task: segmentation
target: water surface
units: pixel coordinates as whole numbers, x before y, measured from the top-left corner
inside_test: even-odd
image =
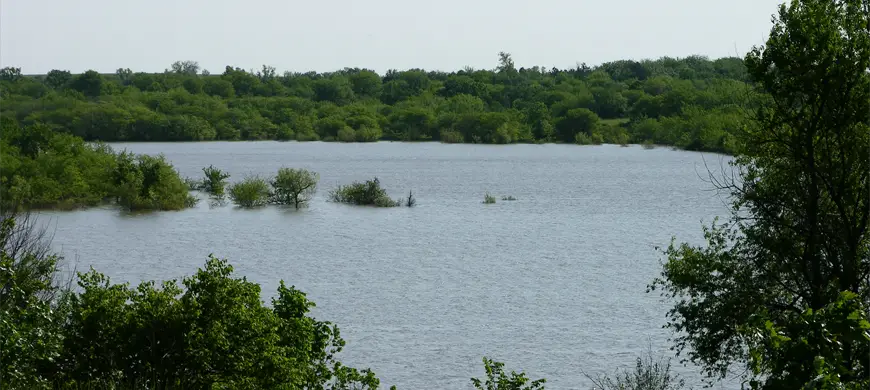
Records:
[[[80,270],[92,266],[119,282],[181,278],[201,267],[210,253],[230,259],[238,273],[262,284],[268,299],[282,279],[306,292],[317,305],[314,316],[337,323],[348,343],[341,358],[350,365],[372,368],[387,386],[394,384],[403,389],[470,389],[469,377],[482,377],[482,355],[507,363],[507,369],[525,370],[532,378],[547,377],[547,389],[589,388],[583,373],[609,372],[619,366],[632,366],[634,357],[651,342],[654,348],[666,352],[668,332],[662,329],[667,308],[656,295],[644,293],[648,283],[658,274],[661,259],[654,247],[667,245],[671,237],[698,243],[702,224],[728,212],[722,200],[703,179],[706,163],[716,168],[725,162],[722,156],[658,148],[650,151],[639,147],[552,145],[449,145],[434,143],[350,143],[211,142],[114,144],[137,153],[164,154],[184,176],[201,177],[201,168],[213,164],[231,174],[230,182],[249,174],[272,175],[282,166],[312,169],[321,174],[320,188],[309,208],[299,211],[276,207],[253,210],[209,206],[207,201],[192,210],[131,215],[109,208],[47,213],[55,229],[54,243]],[[395,198],[413,191],[419,203],[415,208],[380,209],[332,204],[325,199],[328,188],[376,176]],[[518,201],[481,204],[486,191],[498,196],[513,195]],[[696,369],[680,369],[695,378]]]

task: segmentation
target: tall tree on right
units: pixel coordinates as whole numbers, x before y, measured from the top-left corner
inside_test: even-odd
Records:
[[[734,161],[731,179],[716,179],[717,185],[731,194],[733,212],[728,223],[705,229],[706,245],[671,244],[661,277],[650,286],[677,302],[668,314],[669,326],[676,331],[676,349],[701,366],[711,380],[723,378],[734,368],[744,373],[748,386],[757,389],[837,388],[869,388],[870,378],[870,323],[866,320],[870,301],[870,93],[870,0],[796,0],[780,7],[766,46],[753,49],[745,58],[749,78],[761,92],[753,118],[739,135],[740,147]]]

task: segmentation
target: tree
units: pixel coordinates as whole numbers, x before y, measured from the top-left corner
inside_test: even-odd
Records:
[[[758,104],[755,121],[738,134],[739,146],[734,164],[735,180],[715,179],[714,183],[732,196],[733,212],[730,223],[705,229],[706,246],[670,245],[662,276],[650,286],[677,300],[669,315],[669,326],[681,334],[676,338],[678,351],[689,350],[688,358],[700,365],[711,379],[722,378],[731,364],[748,366],[751,387],[765,389],[824,387],[835,382],[849,388],[866,388],[870,383],[867,312],[870,296],[870,149],[870,3],[860,0],[802,0],[781,6],[766,46],[753,49],[746,57],[748,76],[766,95]]]
[[[65,70],[57,70],[55,69],[48,72],[45,78],[44,83],[51,88],[58,89],[66,85],[72,78],[71,73]]]
[[[568,111],[565,117],[559,119],[556,126],[560,140],[564,142],[574,142],[576,135],[579,133],[590,135],[597,125],[599,121],[598,116],[591,110],[584,108],[576,108]]]
[[[71,88],[82,93],[83,94],[88,97],[96,97],[100,95],[103,90],[104,80],[102,76],[97,72],[93,70],[89,70],[84,73],[77,76],[71,82]]]
[[[171,66],[171,72],[176,74],[180,74],[192,76],[196,76],[199,72],[200,67],[197,61],[175,61]]]
[[[217,197],[222,197],[224,194],[226,184],[226,180],[231,176],[210,164],[210,166],[202,169],[205,177],[202,183],[202,188],[204,191]]]
[[[21,68],[13,67],[5,67],[0,70],[0,80],[4,81],[15,82],[22,78]]]
[[[284,204],[293,205],[297,209],[306,204],[313,196],[316,191],[319,179],[319,175],[315,172],[309,171],[304,169],[280,168],[277,175],[271,183],[274,190],[272,201],[278,204]]]

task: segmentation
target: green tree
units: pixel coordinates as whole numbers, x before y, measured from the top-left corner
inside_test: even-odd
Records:
[[[585,108],[576,108],[568,111],[564,117],[559,119],[556,126],[560,141],[568,143],[573,142],[578,134],[590,135],[599,123],[599,117],[592,111]]]
[[[669,326],[679,333],[676,344],[713,379],[722,377],[732,364],[748,366],[752,388],[831,388],[832,383],[816,383],[817,378],[833,378],[846,388],[866,388],[870,383],[870,341],[867,337],[867,306],[870,296],[867,280],[870,275],[870,134],[870,33],[868,3],[858,0],[800,0],[781,7],[765,47],[756,48],[745,57],[749,78],[768,95],[760,100],[755,122],[739,133],[739,145],[735,161],[736,181],[720,179],[717,184],[732,195],[733,210],[732,223],[705,229],[706,246],[672,245],[666,251],[668,258],[661,277],[651,285],[677,301],[669,315]]]
[[[44,80],[45,84],[51,88],[55,89],[59,89],[67,84],[72,78],[71,72],[64,70],[57,70],[55,69],[48,72]]]
[[[277,176],[272,180],[271,184],[274,190],[272,197],[272,203],[292,205],[297,209],[307,204],[311,199],[316,191],[319,178],[317,173],[303,169],[281,168],[278,172]]]
[[[99,73],[93,70],[89,70],[73,78],[70,87],[74,90],[78,91],[88,97],[98,97],[103,91],[105,79]]]
[[[202,182],[202,189],[206,192],[217,197],[222,197],[225,191],[226,181],[230,176],[230,175],[211,165],[208,167],[203,168],[204,178]]]
[[[526,376],[523,372],[517,373],[512,371],[509,376],[504,372],[504,363],[494,361],[485,357],[483,359],[486,377],[483,381],[477,378],[470,379],[475,389],[482,390],[544,390],[545,379],[532,380]]]

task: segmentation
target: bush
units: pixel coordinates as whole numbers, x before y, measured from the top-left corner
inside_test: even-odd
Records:
[[[125,151],[117,155],[115,168],[112,173],[112,177],[115,188],[115,196],[119,204],[130,211],[139,210],[177,210],[194,206],[198,200],[189,194],[188,184],[183,181],[177,171],[165,159],[162,155],[156,157],[145,155],[135,156]]]
[[[373,180],[369,180],[363,183],[357,182],[344,186],[340,186],[329,192],[329,199],[334,202],[358,205],[371,205],[379,207],[393,207],[400,206],[402,202],[392,200],[388,195],[385,189],[381,188],[379,180],[375,177]]]
[[[518,373],[512,371],[509,377],[504,371],[504,364],[500,362],[496,362],[485,357],[483,359],[486,376],[485,382],[475,378],[470,379],[475,389],[482,390],[544,390],[545,379],[532,380],[526,376],[524,372]]]
[[[496,198],[488,193],[486,193],[484,199],[483,203],[486,204],[492,204],[496,203]]]
[[[211,165],[203,170],[205,177],[200,184],[200,188],[206,192],[217,197],[222,197],[225,191],[226,181],[230,176],[230,175]]]
[[[108,278],[94,270],[78,274],[78,291],[62,289],[53,281],[59,258],[48,251],[48,242],[27,223],[16,224],[15,218],[4,218],[0,224],[0,333],[0,375],[4,388],[17,389],[90,388],[168,389],[173,388],[211,389],[378,389],[379,381],[372,371],[343,366],[335,357],[345,344],[336,325],[309,317],[313,304],[304,293],[281,281],[276,296],[267,307],[261,299],[260,285],[233,276],[233,267],[225,260],[210,256],[204,267],[180,283],[173,279],[162,283],[144,282],[133,288],[126,284],[112,284]],[[61,300],[53,299],[60,292]]]
[[[271,183],[274,190],[271,197],[271,201],[276,204],[293,205],[297,209],[307,204],[316,192],[319,176],[317,173],[303,169],[280,168],[276,177]]]
[[[238,183],[233,184],[229,189],[229,194],[232,202],[241,207],[248,208],[259,207],[264,205],[270,200],[270,191],[269,184],[266,180],[256,176],[248,176]]]
[[[513,201],[518,200],[514,197],[509,195],[510,196],[504,196],[500,199],[502,200],[505,201]]]
[[[617,370],[613,378],[607,375],[600,375],[596,378],[586,375],[593,383],[593,390],[676,390],[685,388],[685,382],[676,374],[671,372],[671,361],[662,356],[655,358],[651,346],[644,355],[637,357],[634,370]]]
[[[412,191],[409,191],[409,195],[407,199],[405,201],[405,206],[408,207],[414,207],[416,204],[416,199],[413,195]]]

